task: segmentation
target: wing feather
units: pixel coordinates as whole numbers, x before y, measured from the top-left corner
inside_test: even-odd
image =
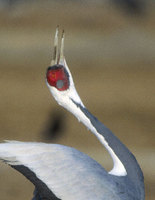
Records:
[[[105,171],[103,167],[94,160],[88,156],[81,152],[73,148],[55,144],[36,143],[30,142],[22,142],[13,141],[9,142],[0,144],[0,158],[13,167],[22,173],[33,182],[30,177],[35,176],[31,174],[27,177],[28,172],[22,172],[25,170],[20,170],[22,165],[23,166],[34,174],[39,181],[34,183],[37,189],[40,182],[45,184],[48,189],[59,199],[68,200],[77,200],[81,199],[82,200],[87,199],[92,200],[96,199],[97,200],[103,199],[103,196],[106,194],[107,199],[119,199],[115,193],[115,187],[109,178],[109,174]],[[111,185],[111,187],[108,186]]]

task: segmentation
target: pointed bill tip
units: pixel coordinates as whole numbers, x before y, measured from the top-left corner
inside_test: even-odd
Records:
[[[60,25],[57,25],[55,35],[55,39],[58,38],[59,26]]]
[[[62,38],[64,38],[65,32],[63,28],[62,33]]]
[[[64,65],[64,42],[65,32],[63,29],[61,39],[60,49],[58,52],[58,45],[59,41],[58,38],[59,30],[59,26],[57,26],[56,29],[54,41],[54,49],[52,58],[51,65],[52,66],[56,64],[60,64],[59,63]]]
[[[63,29],[62,34],[61,40],[60,53],[60,58],[59,63],[64,65],[64,41],[65,33]]]
[[[52,58],[51,65],[55,65],[58,61],[58,38],[59,26],[57,26],[56,29],[54,40],[54,49]]]

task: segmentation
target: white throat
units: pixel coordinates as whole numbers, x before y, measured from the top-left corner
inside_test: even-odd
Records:
[[[117,176],[123,176],[127,175],[126,169],[120,160],[109,145],[108,144],[104,137],[98,132],[92,124],[90,120],[81,110],[74,102],[75,102],[78,104],[79,104],[84,107],[84,106],[74,86],[74,83],[72,83],[72,88],[71,86],[68,90],[61,92],[56,89],[57,88],[51,87],[49,86],[47,82],[47,84],[53,96],[58,103],[58,104],[62,106],[70,112],[77,118],[79,122],[81,122],[94,134],[105,147],[109,153],[113,161],[113,169],[108,173]]]

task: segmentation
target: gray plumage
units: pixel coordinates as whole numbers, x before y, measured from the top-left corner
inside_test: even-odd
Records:
[[[83,200],[87,199],[92,200],[107,200],[111,199],[116,200],[136,200],[143,199],[137,194],[141,192],[136,189],[134,182],[136,180],[130,180],[129,176],[120,177],[108,174],[108,173],[101,165],[91,158],[85,154],[73,148],[61,145],[53,144],[36,143],[14,142],[6,143],[0,145],[0,152],[5,152],[5,158],[3,158],[5,161],[27,177],[34,185],[35,183],[36,189],[44,198],[40,199],[46,199],[50,200],[53,198],[48,194],[52,191],[58,199]],[[45,183],[49,191],[45,190],[44,183]],[[0,153],[0,157],[2,158],[2,153]],[[50,187],[51,184],[54,187]],[[57,193],[58,190],[59,196]]]

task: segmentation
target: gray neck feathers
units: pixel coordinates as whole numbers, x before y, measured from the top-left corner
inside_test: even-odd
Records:
[[[144,196],[144,180],[142,171],[135,157],[134,156],[128,149],[110,130],[95,117],[84,107],[79,104],[78,104],[75,102],[74,102],[81,110],[86,116],[97,131],[97,132],[103,136],[108,144],[113,150],[117,156],[123,164],[127,172],[127,175],[130,180],[137,188],[141,194],[141,196]]]

